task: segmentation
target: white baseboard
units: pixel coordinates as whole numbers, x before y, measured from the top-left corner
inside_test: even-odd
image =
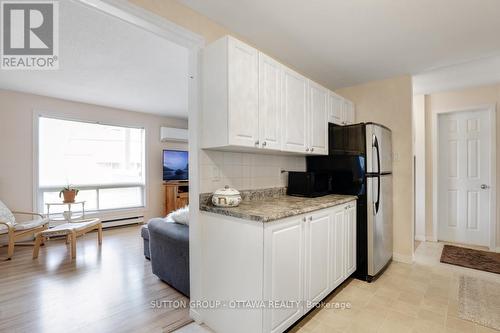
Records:
[[[404,255],[397,253],[393,252],[393,259],[394,261],[408,264],[412,264],[413,262],[413,255]]]
[[[198,324],[201,325],[203,322],[201,314],[197,311],[193,309],[190,309],[189,312],[190,317]]]
[[[415,240],[418,241],[426,241],[426,236],[424,235],[415,235]]]
[[[497,247],[495,250],[495,252],[500,253],[500,247]]]

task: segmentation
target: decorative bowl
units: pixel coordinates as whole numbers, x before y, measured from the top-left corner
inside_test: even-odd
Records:
[[[242,199],[239,191],[233,189],[226,185],[225,187],[217,190],[213,193],[212,197],[212,201],[213,205],[220,207],[236,207],[241,203]]]

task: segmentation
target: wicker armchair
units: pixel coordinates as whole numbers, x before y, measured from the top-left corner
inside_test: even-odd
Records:
[[[30,234],[35,234],[48,228],[49,223],[49,219],[41,214],[32,212],[26,212],[12,211],[8,210],[4,204],[0,200],[0,235],[8,234],[8,244],[1,246],[8,246],[7,259],[11,259],[14,253],[14,249],[16,241],[23,236]],[[15,221],[14,215],[28,215],[32,217],[32,219],[27,221],[19,222]]]

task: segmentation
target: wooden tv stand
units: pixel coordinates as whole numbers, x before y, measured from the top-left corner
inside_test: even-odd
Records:
[[[165,190],[166,194],[165,209],[165,215],[166,215],[175,210],[183,207],[189,204],[189,181],[170,181],[168,182],[164,182]]]

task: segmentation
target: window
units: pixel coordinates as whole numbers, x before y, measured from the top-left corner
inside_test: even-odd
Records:
[[[60,202],[59,191],[64,186],[69,185],[79,188],[78,201],[86,201],[86,210],[103,210],[140,207],[144,207],[145,167],[145,130],[140,128],[121,127],[43,117],[39,117],[39,136],[38,195],[39,209],[47,210],[45,203],[52,202]],[[53,213],[58,208],[62,211],[67,208],[59,205],[50,208]]]

